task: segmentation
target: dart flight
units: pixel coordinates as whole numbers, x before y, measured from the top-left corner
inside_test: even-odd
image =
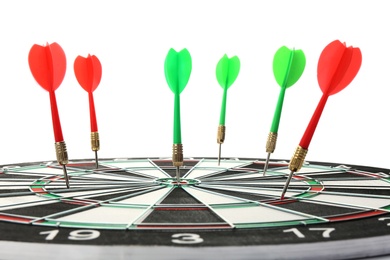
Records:
[[[274,76],[276,81],[280,87],[280,91],[269,135],[267,141],[266,146],[267,158],[265,163],[263,175],[265,175],[268,168],[270,158],[270,154],[273,153],[276,147],[277,138],[279,125],[282,111],[285,94],[286,89],[292,86],[298,81],[302,74],[305,68],[306,60],[305,56],[302,50],[289,49],[285,46],[280,47],[274,55],[273,64],[273,70]]]
[[[87,58],[80,56],[77,57],[74,62],[74,71],[76,78],[78,82],[85,91],[87,91],[89,100],[90,119],[91,133],[91,147],[95,154],[95,160],[96,168],[98,168],[98,157],[97,152],[100,148],[100,142],[97,123],[94,101],[93,93],[96,89],[101,81],[102,71],[102,67],[100,62],[98,58],[94,55],[88,54]]]
[[[311,141],[326,103],[330,95],[334,95],[342,90],[350,84],[357,74],[361,66],[362,60],[362,55],[360,49],[352,46],[347,47],[345,43],[341,43],[339,40],[335,40],[326,46],[322,52],[319,59],[317,69],[317,79],[321,90],[323,94],[299,144],[289,164],[290,173],[287,179],[286,183],[282,192],[281,199],[283,199],[293,174],[298,171],[299,171],[303,164]]]
[[[220,116],[219,124],[217,134],[217,142],[219,145],[218,161],[218,165],[220,165],[221,153],[221,146],[225,139],[226,128],[225,124],[226,114],[226,110],[227,94],[228,90],[235,81],[239,73],[240,69],[240,61],[238,57],[234,56],[230,59],[226,54],[218,61],[216,68],[216,77],[219,84],[223,90],[222,102]]]
[[[173,139],[173,143],[172,160],[173,164],[176,168],[176,174],[177,182],[180,183],[180,168],[183,164],[183,151],[181,135],[180,107],[180,95],[186,86],[189,80],[192,68],[192,60],[189,51],[185,48],[178,52],[171,48],[168,53],[165,60],[164,67],[166,81],[169,87],[174,95],[174,116]]]
[[[38,44],[33,45],[29,52],[28,59],[30,70],[34,78],[42,88],[49,92],[50,101],[53,126],[55,141],[55,147],[57,160],[59,164],[63,166],[63,169],[66,185],[69,189],[69,180],[66,168],[66,164],[68,163],[68,157],[66,145],[63,136],[56,100],[55,91],[61,84],[64,78],[66,70],[66,57],[64,52],[60,45],[55,42],[49,45],[48,42],[45,46],[37,45]]]

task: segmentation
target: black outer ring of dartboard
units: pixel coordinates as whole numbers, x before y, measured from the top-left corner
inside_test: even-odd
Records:
[[[68,250],[73,250],[76,243],[81,250],[85,250],[96,259],[102,259],[107,254],[114,256],[130,256],[149,257],[158,256],[162,259],[194,259],[198,257],[213,256],[217,257],[223,255],[223,259],[259,259],[259,253],[265,259],[291,259],[295,258],[308,259],[351,259],[386,255],[390,256],[390,212],[379,216],[322,224],[316,224],[315,228],[326,228],[331,226],[342,232],[337,232],[337,236],[332,236],[332,240],[319,236],[313,232],[309,232],[311,225],[297,227],[301,233],[305,234],[305,238],[293,239],[283,234],[284,227],[223,230],[193,230],[189,231],[177,230],[99,230],[100,236],[93,240],[80,241],[69,240],[70,233],[79,231],[79,229],[60,227],[55,240],[45,241],[40,233],[50,231],[54,227],[35,226],[4,222],[0,222],[0,254],[11,258],[18,257],[24,253],[20,251],[21,247],[30,252],[40,252],[41,259],[49,258],[58,252],[62,252],[60,259],[66,258]],[[389,169],[347,164],[350,168],[370,172],[380,172],[389,173]],[[172,244],[173,238],[185,239],[187,234],[191,240],[202,239],[203,243],[185,244]],[[311,161],[310,163],[325,166],[337,166],[343,164]],[[14,165],[25,166],[38,163],[37,162],[16,164]],[[389,221],[378,221],[378,217],[389,220]],[[88,161],[84,159],[71,161],[75,162]],[[257,160],[253,159],[240,158],[240,160]],[[131,159],[146,159],[144,158],[127,158]],[[166,159],[164,158],[148,158],[153,159]],[[273,159],[273,162],[282,161]],[[71,254],[78,256],[77,252]]]

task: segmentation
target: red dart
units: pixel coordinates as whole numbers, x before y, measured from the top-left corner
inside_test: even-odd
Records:
[[[53,126],[55,141],[55,146],[58,163],[63,166],[66,184],[69,189],[69,181],[65,165],[68,163],[68,158],[66,146],[63,137],[57,105],[55,91],[60,85],[64,78],[66,70],[66,56],[61,46],[56,43],[48,44],[47,42],[46,46],[37,45],[33,45],[29,52],[28,61],[31,72],[34,78],[40,86],[49,92]]]
[[[341,43],[339,40],[335,40],[325,47],[320,56],[317,69],[317,77],[319,85],[323,94],[304,134],[289,164],[290,174],[282,192],[281,198],[282,200],[291,180],[293,173],[299,171],[303,164],[312,138],[324,108],[329,96],[338,93],[350,84],[357,74],[360,68],[362,61],[362,55],[360,49],[351,46],[347,47],[345,43]]]
[[[93,151],[95,151],[95,156],[96,168],[98,168],[98,163],[97,152],[100,148],[100,144],[97,124],[95,108],[94,103],[93,92],[98,86],[100,82],[102,74],[102,69],[101,64],[99,60],[96,56],[88,54],[88,57],[86,58],[79,56],[75,59],[74,65],[74,69],[75,75],[79,83],[84,90],[88,92],[90,113],[91,135],[91,146]]]

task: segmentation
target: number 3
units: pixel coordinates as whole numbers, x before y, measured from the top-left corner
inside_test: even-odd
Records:
[[[188,233],[180,233],[172,235],[172,242],[178,244],[193,244],[202,243],[204,240],[198,234]]]

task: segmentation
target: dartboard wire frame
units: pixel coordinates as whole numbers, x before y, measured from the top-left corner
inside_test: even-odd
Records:
[[[271,259],[278,255],[277,251],[280,251],[283,245],[283,250],[294,245],[284,244],[282,245],[270,245],[252,246],[248,246],[252,253],[255,252],[260,253],[265,256],[266,256],[264,249],[268,252],[272,252],[272,256]],[[351,245],[355,245],[355,241],[366,241],[363,243],[371,243],[375,240],[385,241],[389,241],[390,236],[385,235],[380,238],[376,237],[364,238],[352,239],[347,242],[351,242]],[[314,165],[319,164],[324,168],[328,167],[328,166],[323,164],[329,164],[330,167],[347,170],[356,167],[353,165],[348,166],[344,166],[341,164],[333,163],[311,162],[305,165]],[[121,252],[122,250],[126,254],[134,254],[139,249],[142,251],[147,250],[148,246],[132,246],[128,247],[124,246],[119,246]],[[374,173],[357,170],[363,175],[365,174],[370,177],[377,177],[385,180],[390,183],[390,179],[388,174],[383,173],[382,171]],[[382,246],[377,247],[373,246],[377,252],[368,252],[372,255],[377,255],[390,254],[389,251],[384,250]],[[319,242],[321,248],[327,247],[328,244],[332,248],[338,248],[337,243],[331,243],[336,241],[329,241],[325,242]],[[43,165],[52,167],[60,169],[61,167],[57,165],[53,162],[48,162],[41,165]],[[221,250],[227,250],[227,248],[232,248],[234,247],[212,247],[211,251],[216,252],[215,250],[218,248]],[[172,247],[159,246],[159,251],[172,250]],[[70,163],[87,162],[93,162],[93,160],[75,160]],[[128,160],[139,159],[141,160],[146,158],[121,158],[117,161],[125,160],[124,161]],[[273,160],[272,162],[276,163],[280,163],[284,165],[288,162],[281,160]],[[170,160],[167,158],[148,158],[148,160],[165,160],[163,161]],[[185,249],[191,251],[195,255],[199,255],[199,252],[195,252],[193,248],[190,247]],[[55,245],[56,250],[63,250],[57,247],[67,247],[64,245]],[[306,173],[300,173],[293,177],[298,180],[300,175],[304,175]],[[26,243],[29,245],[34,245],[34,248],[41,246],[35,243]],[[5,241],[0,241],[0,248],[5,244],[9,244]],[[297,256],[303,259],[307,256],[304,254],[298,254]],[[316,242],[311,243],[307,243],[306,246],[312,247]],[[314,203],[321,204],[330,204],[327,202],[318,202],[318,201]],[[194,167],[182,177],[184,177],[190,174]],[[289,252],[289,256],[293,256],[293,255],[294,249],[291,249],[291,252]],[[297,198],[290,197],[285,201],[294,200]],[[189,158],[186,160],[200,160],[197,158]],[[337,219],[337,215],[332,221],[343,221]],[[298,199],[304,201],[308,199],[304,197]],[[282,254],[278,258],[282,259],[286,255]],[[57,176],[57,180],[60,179],[64,180],[61,176]],[[181,248],[174,248],[174,250],[181,251]],[[390,211],[389,204],[385,210]],[[387,213],[380,212],[376,215],[386,214]],[[246,259],[250,259],[252,254],[250,254]],[[109,160],[114,160],[112,159],[102,159],[102,161]],[[255,159],[241,159],[244,160],[249,160],[253,161]],[[256,160],[257,162],[262,163],[264,162],[260,160]],[[385,198],[387,196],[375,195],[381,197]],[[347,206],[352,207],[360,208],[352,205]],[[89,250],[96,251],[93,247]],[[160,167],[156,167],[162,171],[164,171]],[[35,163],[27,163],[24,165],[33,164]],[[72,170],[72,165],[68,168]],[[334,259],[339,259],[336,255]],[[212,158],[202,158],[205,159],[214,159]],[[234,159],[224,159],[227,160],[236,160]],[[329,253],[325,256],[330,257]],[[14,167],[14,164],[8,167]],[[378,242],[378,245],[384,244]],[[301,243],[300,245],[305,245],[305,243]],[[61,190],[66,191],[66,189],[64,188]],[[229,259],[237,259],[235,258],[226,258]],[[379,168],[375,168],[375,169],[383,170]],[[201,247],[206,249],[209,247]],[[137,252],[142,255],[144,253]],[[95,256],[99,258],[99,255],[95,255]],[[337,191],[332,193],[337,194]],[[268,204],[270,205],[265,206],[272,206],[272,204]],[[205,206],[210,207],[209,204]],[[340,165],[336,167],[334,165]],[[0,169],[4,169],[6,166]],[[372,195],[366,195],[369,197]],[[160,198],[161,201],[164,198]],[[149,207],[153,207],[150,204]],[[172,259],[171,257],[166,259]],[[212,176],[216,174],[211,174]],[[40,178],[44,179],[45,177]],[[294,185],[291,189],[293,189]],[[67,199],[66,197],[63,199]],[[385,171],[387,170],[383,169]]]

